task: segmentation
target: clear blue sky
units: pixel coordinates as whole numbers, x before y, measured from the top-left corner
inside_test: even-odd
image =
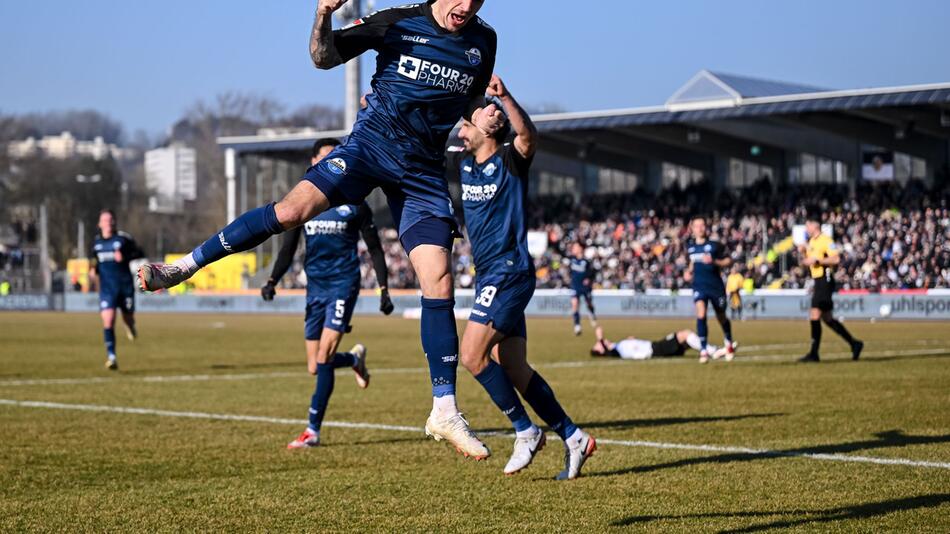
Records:
[[[555,103],[573,111],[659,104],[697,71],[703,68],[834,88],[852,88],[950,81],[950,2],[943,0],[800,0],[779,2],[714,0],[487,0],[481,15],[499,31],[498,72],[505,77],[516,96],[526,103]],[[19,112],[94,107],[121,121],[129,133],[140,128],[154,134],[163,131],[195,100],[229,90],[258,92],[279,99],[292,107],[313,102],[339,106],[342,98],[343,71],[319,72],[310,66],[307,43],[316,0],[164,0],[153,2],[130,0],[0,1],[0,112]],[[378,0],[377,8],[403,3],[407,0]]]

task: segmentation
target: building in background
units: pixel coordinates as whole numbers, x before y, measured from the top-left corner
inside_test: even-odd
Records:
[[[76,139],[71,132],[66,131],[54,136],[44,136],[40,140],[32,137],[19,141],[11,141],[7,147],[8,154],[12,159],[17,159],[40,155],[56,159],[68,159],[74,157],[90,157],[98,161],[111,157],[117,160],[130,160],[136,157],[137,151],[133,149],[123,148],[113,144],[107,144],[102,137],[98,136],[90,141]]]
[[[196,153],[194,149],[176,143],[167,147],[146,151],[144,161],[146,185],[153,194],[149,199],[149,211],[159,213],[179,213],[183,211],[185,201],[195,201],[197,193]]]

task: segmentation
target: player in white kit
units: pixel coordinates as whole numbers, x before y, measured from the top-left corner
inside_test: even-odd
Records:
[[[686,329],[671,333],[661,340],[651,341],[631,336],[618,342],[613,342],[605,338],[601,326],[595,329],[597,340],[591,350],[591,356],[600,357],[614,357],[627,360],[645,360],[657,357],[674,357],[683,356],[687,350],[691,348],[698,351],[702,350],[702,344],[698,335],[693,331]],[[724,350],[711,347],[712,351],[716,352]]]

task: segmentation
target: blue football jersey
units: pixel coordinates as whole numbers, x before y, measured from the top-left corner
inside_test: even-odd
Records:
[[[527,246],[527,209],[528,175],[531,159],[524,158],[509,142],[484,162],[478,163],[472,155],[462,160],[460,167],[463,209],[475,266],[478,273],[518,273],[535,271]]]
[[[593,278],[593,266],[590,261],[582,257],[569,257],[569,263],[571,278],[571,286],[575,289],[589,288],[590,286],[583,283]]]
[[[367,107],[360,112],[352,132],[357,135],[371,133],[375,137],[390,140],[402,150],[444,166],[443,151],[450,133],[461,117],[466,114],[474,97],[483,96],[494,69],[497,40],[494,30],[476,16],[460,32],[450,33],[439,26],[433,17],[430,3],[418,3],[378,11],[334,32],[334,44],[345,62],[372,48],[378,52],[376,70],[372,83],[373,92],[367,97]]]
[[[124,232],[118,232],[108,239],[97,236],[92,245],[91,256],[96,262],[95,268],[99,277],[100,291],[132,284],[133,278],[130,268],[130,261],[144,257],[141,249],[130,235]]]
[[[725,291],[724,283],[722,279],[720,267],[714,263],[705,264],[702,259],[707,253],[715,260],[720,260],[726,257],[725,247],[717,241],[705,240],[702,244],[690,239],[687,243],[687,252],[693,267],[693,280],[692,285],[694,291],[717,294]]]
[[[368,213],[356,205],[343,205],[328,210],[308,221],[303,226],[306,251],[305,258],[305,270],[308,281],[308,289],[321,290],[333,289],[348,285],[360,285],[360,264],[357,247],[362,226]]]

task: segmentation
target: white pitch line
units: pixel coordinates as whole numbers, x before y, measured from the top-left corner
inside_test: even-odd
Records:
[[[61,378],[39,379],[16,379],[0,381],[0,387],[14,387],[48,385],[116,384],[122,383],[135,382],[153,383],[249,380],[276,378],[311,378],[303,372],[283,372],[253,373],[211,374],[138,376]],[[585,360],[579,361],[559,362],[536,364],[536,368],[568,368],[610,366],[624,363],[618,360],[594,361]],[[403,368],[371,368],[371,374],[410,374],[428,372],[428,367],[407,367]],[[348,374],[349,370],[340,370],[339,374]]]
[[[804,458],[812,460],[906,466],[913,467],[946,469],[950,470],[950,462],[923,461],[900,458],[888,458],[822,453],[815,453],[748,448],[746,447],[625,440],[597,439],[598,443],[602,444],[629,447],[682,450],[708,452],[743,454],[754,456]],[[254,422],[293,425],[307,425],[307,420],[260,416],[162,410],[156,409],[83,404],[73,404],[39,401],[24,401],[9,399],[0,399],[0,405],[28,408],[39,408],[158,416],[163,417],[229,421]],[[423,434],[423,428],[410,426],[336,421],[324,421],[323,426],[342,428],[379,430]],[[514,439],[511,433],[483,433],[483,435],[499,436]]]

